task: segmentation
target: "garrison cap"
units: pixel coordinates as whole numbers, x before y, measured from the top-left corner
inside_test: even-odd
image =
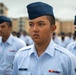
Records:
[[[4,22],[13,22],[10,20],[11,19],[5,16],[0,16],[0,24]]]
[[[53,9],[53,7],[52,6],[42,2],[35,2],[33,3],[32,3],[28,5],[27,4],[27,9],[30,21],[32,19],[34,19],[38,17],[46,15],[50,15],[54,16]]]
[[[74,25],[76,25],[76,17],[75,15]]]

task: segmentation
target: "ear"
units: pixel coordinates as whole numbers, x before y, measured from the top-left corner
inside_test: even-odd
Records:
[[[10,31],[13,29],[11,28],[13,27],[9,26]]]
[[[51,32],[54,32],[56,29],[56,25],[52,25],[51,28]]]

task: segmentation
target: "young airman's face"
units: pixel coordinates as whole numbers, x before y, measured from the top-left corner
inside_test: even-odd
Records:
[[[47,16],[43,16],[36,18],[32,20],[29,20],[29,24],[30,28],[29,29],[30,35],[34,42],[37,43],[45,43],[50,41],[51,39],[51,34],[55,31],[56,27],[55,25],[50,25],[50,23],[48,19],[47,20]]]
[[[11,30],[12,27],[9,27],[6,22],[4,22],[0,24],[0,36],[8,36],[10,34]]]

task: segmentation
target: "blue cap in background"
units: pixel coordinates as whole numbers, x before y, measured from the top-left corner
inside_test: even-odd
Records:
[[[11,19],[5,16],[0,16],[0,24],[4,22],[12,22]]]

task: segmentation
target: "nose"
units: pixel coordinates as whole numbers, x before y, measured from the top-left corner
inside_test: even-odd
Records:
[[[33,29],[35,32],[38,32],[39,30],[38,26],[36,24]]]

